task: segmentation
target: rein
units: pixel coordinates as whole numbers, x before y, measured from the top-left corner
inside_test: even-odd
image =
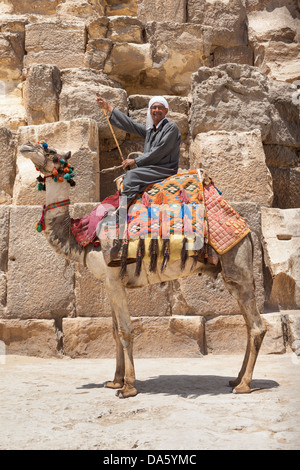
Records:
[[[70,199],[65,199],[67,200],[64,200],[52,203],[46,206],[47,205],[43,205],[43,209],[41,218],[39,222],[37,223],[36,228],[37,231],[40,232],[45,230],[45,214],[50,210],[65,206],[70,204]]]

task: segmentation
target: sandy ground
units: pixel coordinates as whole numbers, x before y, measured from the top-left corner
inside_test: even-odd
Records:
[[[124,400],[117,398],[113,390],[104,388],[103,383],[114,376],[114,359],[42,359],[7,355],[0,365],[1,384],[0,437],[0,449],[36,450],[40,449],[61,450],[92,449],[111,450],[169,450],[274,449],[285,450],[300,449],[300,359],[291,353],[285,355],[259,356],[252,383],[253,391],[246,395],[234,395],[228,385],[228,380],[234,378],[242,362],[242,356],[206,356],[201,358],[137,359],[135,363],[138,388],[140,392],[136,397]]]

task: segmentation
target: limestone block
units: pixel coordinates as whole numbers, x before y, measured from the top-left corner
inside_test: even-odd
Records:
[[[186,23],[186,16],[187,0],[167,0],[163,2],[156,0],[138,0],[137,12],[138,18],[145,23],[152,21],[162,22],[179,23]]]
[[[200,132],[206,132],[211,130],[244,131],[249,131],[255,129],[260,129],[263,141],[270,131],[272,121],[271,118],[271,105],[268,99],[268,83],[265,75],[258,71],[257,68],[246,65],[236,64],[224,64],[214,68],[202,67],[192,75],[192,96],[193,98],[191,110],[191,131],[194,138]]]
[[[283,145],[295,148],[299,148],[300,144],[299,105],[299,100],[295,99],[295,89],[294,85],[287,83],[281,83],[270,80],[268,96],[271,106],[271,116],[272,124],[268,133],[264,140],[265,144],[272,144]]]
[[[230,354],[241,353],[245,351],[247,343],[247,333],[245,321],[241,315],[233,315],[229,316],[220,316],[206,322],[205,327],[205,334],[208,353],[219,354]],[[267,330],[260,352],[263,354],[284,353],[285,349],[281,323],[281,318],[280,314],[266,314],[262,316],[263,322],[267,329]]]
[[[64,318],[62,325],[64,354],[72,358],[81,357],[115,357],[115,344],[112,333],[112,318],[81,318]]]
[[[204,25],[208,25],[213,27],[213,45],[222,46],[225,44],[229,47],[242,45],[247,43],[246,14],[246,9],[243,0],[205,0],[200,2],[197,0],[188,0],[187,7],[187,21],[193,23]]]
[[[300,196],[299,192],[300,176],[300,167],[282,168],[270,167],[271,174],[272,174],[274,190],[274,201],[273,205],[281,209],[300,208]]]
[[[0,317],[5,314],[6,303],[7,295],[7,281],[6,277],[7,273],[8,251],[9,222],[10,211],[9,210],[10,206],[0,206],[0,218],[1,222],[0,227]]]
[[[282,319],[287,335],[287,343],[291,348],[294,353],[298,356],[300,356],[300,310],[289,310],[282,314]]]
[[[122,16],[116,16],[110,18],[108,30],[107,37],[115,43],[116,42],[134,43],[141,44],[144,42],[143,35],[144,28],[142,22],[137,19],[132,17]]]
[[[106,10],[106,15],[109,16],[131,16],[136,17],[137,15],[137,0],[122,0],[122,2],[119,1],[121,0],[106,0],[107,5]]]
[[[9,225],[9,218],[10,214],[9,212],[10,206],[6,206],[2,205],[4,206],[0,206],[0,218],[1,222],[0,227],[0,271],[7,272],[8,247]]]
[[[124,86],[126,86],[128,93],[139,90],[141,80],[147,71],[152,68],[152,61],[150,44],[122,43],[114,43],[112,50],[105,64],[104,71],[109,77],[119,82]]]
[[[11,7],[10,13],[17,14],[27,14],[50,15],[55,15],[57,5],[62,1],[60,0],[6,0],[6,3]]]
[[[264,150],[266,158],[266,163],[268,167],[274,167],[278,168],[285,167],[283,168],[290,167],[296,167],[300,161],[300,157],[296,148],[283,145],[271,144],[264,144]]]
[[[27,54],[24,58],[24,66],[29,67],[34,64],[50,64],[55,65],[61,69],[69,67],[79,67],[83,66],[86,43],[86,31],[84,22],[80,21],[58,21],[44,21],[28,24],[25,29],[25,47]]]
[[[43,235],[37,232],[35,227],[41,216],[41,206],[12,206],[10,212],[10,221],[7,284],[7,309],[6,318],[33,319],[60,317],[74,314],[75,309],[74,286],[74,267],[66,264],[65,260],[54,253]]]
[[[254,49],[255,59],[255,65],[257,66],[272,79],[291,82],[300,78],[300,70],[299,65],[300,53],[298,32],[300,27],[300,19],[285,5],[274,5],[275,7],[257,11],[253,11],[248,14],[249,30],[249,40]]]
[[[264,256],[265,262],[270,274],[270,284],[267,289],[269,297],[267,301],[268,308],[295,309],[300,307],[300,262],[299,258],[300,250],[300,209],[292,209],[262,208],[262,227]]]
[[[127,96],[126,91],[121,88],[100,71],[88,69],[67,69],[62,72],[62,90],[60,96],[60,112],[59,114],[60,120],[69,120],[80,117],[84,117],[92,119],[96,122],[99,130],[99,137],[101,150],[114,148],[116,145],[105,116],[103,112],[96,104],[96,91],[122,112],[127,113]],[[125,139],[126,133],[115,128],[114,131],[119,143]]]
[[[98,132],[97,123],[91,119],[78,118],[71,121],[62,121],[53,123],[23,127],[19,129],[19,146],[28,141],[36,142],[43,140],[56,149],[64,152],[71,151],[72,154],[70,162],[74,168],[76,183],[75,187],[70,188],[70,198],[72,203],[81,202],[88,202],[99,201],[99,167],[98,144]],[[18,153],[17,160],[17,175],[14,188],[14,204],[45,204],[45,193],[37,190],[37,185],[36,178],[38,174],[32,162]]]
[[[185,96],[189,93],[190,89],[191,74],[197,71],[200,66],[205,65],[210,58],[212,43],[212,28],[209,26],[200,26],[195,24],[161,23],[152,22],[147,24],[146,30],[148,39],[151,46],[151,51],[153,66],[147,70],[147,79],[145,82],[148,87],[155,88],[162,93]]]
[[[87,45],[86,51],[84,59],[84,66],[87,67],[98,70],[103,70],[106,61],[111,51],[112,47],[112,42],[110,39],[102,38],[97,38],[95,39],[90,39]]]
[[[0,81],[0,126],[4,126],[12,131],[18,131],[19,126],[23,126],[27,124],[26,115],[22,97],[22,84],[17,80],[8,80],[6,81]]]
[[[213,62],[213,66],[217,66],[223,64],[230,63],[247,64],[251,66],[253,65],[253,51],[251,47],[247,46],[240,46],[226,47],[220,46],[215,48],[213,54],[214,59]]]
[[[205,169],[223,195],[226,200],[237,201],[249,201],[258,203],[263,205],[270,206],[273,198],[272,179],[269,171],[265,163],[265,157],[261,140],[261,135],[259,130],[254,130],[249,132],[238,132],[214,131],[198,134],[191,145],[191,154],[190,159],[192,168],[201,167]]]
[[[21,78],[23,62],[23,57],[25,53],[24,46],[24,42],[20,41],[20,34],[13,32],[0,32],[0,80],[17,80]]]
[[[54,320],[15,320],[0,320],[0,340],[4,342],[6,354],[15,354],[25,356],[48,357],[59,357],[58,346],[58,339]]]
[[[4,127],[0,127],[0,171],[1,175],[0,188],[0,204],[5,204],[10,203],[13,193],[13,188],[16,171],[16,142],[10,130]]]
[[[107,17],[103,16],[104,17],[94,18],[93,17],[86,20],[86,26],[88,34],[88,38],[89,40],[94,39],[106,38],[106,37],[108,30],[109,20]]]
[[[59,94],[61,90],[60,70],[55,66],[43,64],[39,64],[31,67],[27,76],[23,92],[28,125],[41,124],[58,121],[59,105]]]
[[[134,345],[135,357],[192,357],[199,356],[203,350],[203,344],[204,340],[203,333],[203,321],[202,317],[184,317],[176,316],[171,318],[161,317],[148,317],[132,318],[132,322],[134,331]],[[80,357],[115,357],[115,344],[112,333],[112,321],[108,318],[63,318],[64,350],[65,354],[73,358]]]
[[[75,18],[73,17],[82,18],[89,18],[93,16],[97,17],[105,15],[106,0],[67,0],[59,3],[56,9],[56,13],[59,18]]]

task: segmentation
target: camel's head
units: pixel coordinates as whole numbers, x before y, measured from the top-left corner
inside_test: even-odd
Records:
[[[67,161],[71,156],[71,152],[63,153],[59,153],[54,149],[49,147],[46,142],[34,144],[36,143],[27,142],[20,147],[20,153],[25,157],[31,159],[35,166],[42,174],[47,175],[52,175],[54,169],[59,168],[61,160]]]

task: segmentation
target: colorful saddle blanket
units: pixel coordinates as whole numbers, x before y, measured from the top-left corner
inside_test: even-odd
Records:
[[[113,266],[126,256],[126,262],[135,262],[144,251],[143,256],[147,256],[148,248],[155,256],[156,260],[161,255],[164,259],[172,257],[177,259],[183,256],[182,244],[184,243],[186,256],[195,256],[199,259],[215,264],[219,261],[216,253],[223,254],[228,251],[250,232],[245,220],[224,200],[221,194],[212,183],[203,186],[200,173],[196,170],[182,172],[163,181],[149,186],[143,194],[138,195],[128,209],[125,232],[122,232],[122,240],[120,240],[119,227],[114,217],[107,217],[118,205],[119,193],[107,198],[86,217],[71,221],[72,232],[80,245],[85,246],[91,243],[102,243],[103,253],[108,265]],[[141,241],[147,244],[147,249],[141,245]]]

